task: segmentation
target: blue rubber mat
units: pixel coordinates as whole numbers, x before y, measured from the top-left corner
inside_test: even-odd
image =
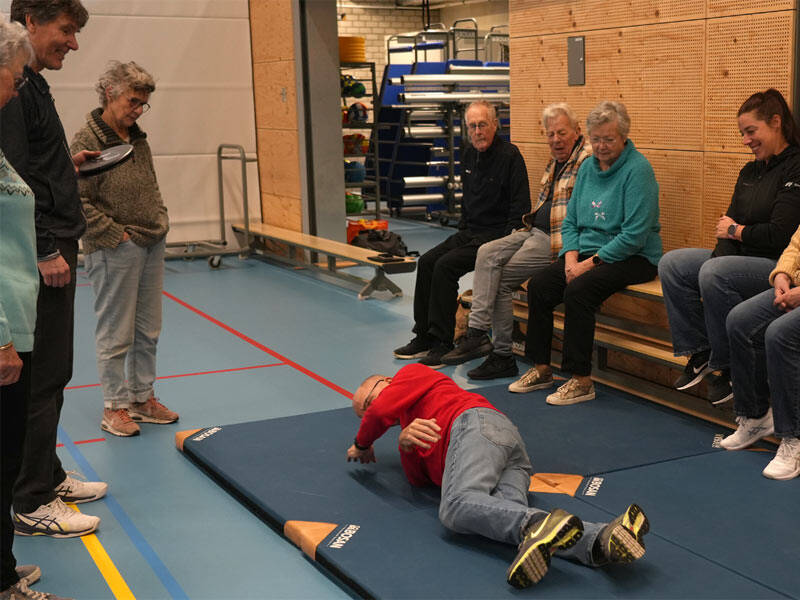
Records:
[[[527,595],[546,598],[605,597],[652,598],[698,597],[711,598],[749,598],[790,597],[800,589],[788,556],[769,554],[777,539],[790,539],[797,557],[796,533],[800,518],[766,519],[745,512],[770,497],[768,489],[795,490],[778,493],[768,508],[786,514],[800,503],[800,486],[790,483],[746,484],[761,473],[752,465],[723,470],[729,462],[766,461],[767,453],[727,453],[710,448],[717,428],[598,386],[598,400],[570,407],[545,406],[543,394],[511,395],[501,386],[482,389],[482,393],[515,421],[527,443],[536,472],[585,475],[576,496],[536,493],[530,502],[547,510],[559,505],[589,521],[609,521],[632,501],[640,502],[652,520],[645,558],[633,565],[594,569],[556,559],[543,582],[524,592],[506,585],[503,574],[516,549],[477,537],[452,534],[438,522],[438,489],[414,489],[405,481],[397,452],[396,432],[388,432],[375,446],[378,464],[363,466],[345,462],[345,454],[359,423],[349,408],[199,430],[184,441],[183,452],[275,529],[283,531],[292,520],[328,525],[305,551],[357,596],[415,598],[444,597],[479,598]],[[733,501],[724,507],[702,503],[702,487],[741,474]],[[712,464],[720,464],[719,477],[707,477]],[[738,523],[759,523],[743,532]],[[758,561],[751,556],[758,548],[765,550]]]

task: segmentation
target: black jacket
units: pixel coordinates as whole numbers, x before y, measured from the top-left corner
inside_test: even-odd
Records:
[[[86,224],[82,210],[74,164],[71,157],[63,128],[46,80],[26,66],[25,73],[29,83],[21,89],[18,97],[11,100],[0,112],[0,147],[10,163],[35,193],[35,219],[37,239],[37,253],[40,258],[56,252],[55,239],[78,240],[85,230]]]
[[[734,191],[732,200],[726,214],[736,222],[743,225],[742,240],[718,239],[712,256],[739,255],[777,259],[788,245],[792,235],[800,224],[800,147],[790,145],[768,162],[758,160],[747,163],[740,172]]]
[[[509,233],[520,224],[522,215],[531,210],[531,203],[528,178],[524,160],[516,146],[496,135],[492,143],[486,151],[480,152],[470,146],[463,152],[461,162],[461,178],[463,190],[460,229],[467,229],[472,233],[500,237]]]

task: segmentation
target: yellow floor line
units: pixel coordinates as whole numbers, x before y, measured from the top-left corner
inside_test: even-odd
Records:
[[[95,534],[87,534],[80,538],[112,592],[117,600],[136,600],[134,596],[111,559]],[[70,507],[77,512],[81,512],[75,504],[69,504]]]

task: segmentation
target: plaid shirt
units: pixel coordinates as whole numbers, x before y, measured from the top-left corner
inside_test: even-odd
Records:
[[[566,215],[568,205],[579,169],[584,160],[592,155],[592,149],[585,137],[581,136],[567,161],[563,167],[554,188],[550,216],[550,228],[551,256],[554,261],[557,257],[562,247],[561,224]],[[533,217],[537,211],[546,201],[553,178],[556,161],[551,157],[541,181],[541,187],[537,201],[532,211],[522,217],[523,223],[529,231],[532,227]]]

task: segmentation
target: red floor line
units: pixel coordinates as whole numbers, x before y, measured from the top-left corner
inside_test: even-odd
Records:
[[[276,352],[195,307],[167,292],[163,291],[164,295],[182,306],[204,318],[246,342],[301,372],[348,398],[352,398],[352,394],[348,391],[332,382],[318,375],[306,368]]]
[[[288,365],[282,362],[267,364],[233,368],[210,371],[191,373],[160,376],[155,379],[159,380],[202,375],[225,373],[262,368]],[[65,390],[71,390],[94,387],[97,387],[101,385],[100,383],[82,385],[66,387]]]
[[[77,445],[82,444],[93,443],[106,441],[106,439],[104,438],[94,438],[96,439],[92,439],[79,441],[72,442]],[[55,446],[58,447],[62,447],[65,445],[60,443]]]

